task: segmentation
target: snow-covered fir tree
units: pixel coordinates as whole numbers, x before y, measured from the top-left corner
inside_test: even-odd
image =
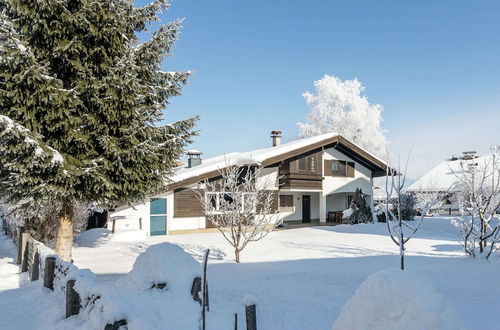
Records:
[[[56,250],[64,259],[70,260],[75,206],[80,203],[95,203],[106,206],[139,201],[162,188],[182,151],[193,135],[196,117],[166,125],[159,125],[169,98],[180,94],[181,88],[187,81],[190,72],[164,72],[160,70],[164,57],[170,56],[181,27],[180,20],[163,25],[145,42],[140,43],[136,33],[147,30],[149,23],[159,20],[157,14],[170,6],[166,0],[157,0],[144,7],[136,8],[128,0],[48,0],[44,1],[0,0],[0,154],[0,198],[14,207],[14,211],[28,219],[48,205],[56,205],[58,226]]]
[[[322,78],[314,82],[316,91],[314,93],[308,92],[304,93],[303,95],[310,110],[306,117],[306,122],[298,122],[299,134],[300,137],[307,137],[332,132],[336,132],[376,155],[382,158],[385,154],[386,140],[381,125],[381,118],[382,106],[377,104],[371,104],[363,93],[364,88],[360,82],[356,79],[344,81],[334,76],[326,75]]]

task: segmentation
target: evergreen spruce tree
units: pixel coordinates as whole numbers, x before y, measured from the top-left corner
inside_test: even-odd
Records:
[[[64,259],[71,260],[73,214],[76,203],[91,202],[106,206],[140,201],[163,188],[176,160],[195,133],[193,129],[196,117],[166,125],[159,125],[169,98],[178,95],[190,72],[161,72],[160,67],[164,58],[170,55],[180,29],[180,20],[161,26],[148,41],[140,43],[136,33],[147,30],[151,22],[158,20],[158,12],[168,8],[168,0],[157,0],[142,8],[136,8],[127,0],[46,0],[42,1],[0,0],[0,154],[0,197],[28,218],[43,206],[56,204],[58,211],[58,228],[55,251]]]

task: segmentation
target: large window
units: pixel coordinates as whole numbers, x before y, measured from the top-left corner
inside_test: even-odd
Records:
[[[206,202],[210,204],[211,208],[209,211],[213,213],[221,212],[225,209],[232,209],[230,208],[226,207],[230,205],[235,208],[240,209],[243,211],[250,209],[255,209],[256,199],[253,193],[247,192],[236,195],[226,192],[207,192],[205,196]]]
[[[331,160],[330,162],[331,166],[330,168],[331,174],[332,176],[345,177],[354,177],[355,166],[355,162],[349,162],[341,160]]]
[[[313,154],[312,156],[306,156],[298,159],[298,171],[315,172],[316,170],[316,158]]]

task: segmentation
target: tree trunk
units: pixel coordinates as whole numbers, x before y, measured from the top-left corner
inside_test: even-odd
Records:
[[[56,253],[64,260],[70,262],[72,261],[73,231],[74,212],[73,205],[70,201],[65,201],[63,204],[62,209],[59,215],[58,220],[58,229],[56,239]]]
[[[240,251],[237,249],[235,249],[235,260],[238,264],[240,260]]]

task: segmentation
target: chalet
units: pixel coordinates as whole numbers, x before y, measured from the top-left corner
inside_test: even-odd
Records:
[[[230,153],[203,160],[200,153],[194,150],[188,152],[188,165],[176,169],[165,192],[151,198],[146,202],[139,205],[119,207],[110,213],[109,221],[114,221],[117,230],[124,229],[142,229],[150,235],[160,235],[180,233],[195,229],[211,228],[211,224],[205,217],[195,191],[200,181],[220,177],[220,172],[223,168],[237,164],[257,164],[263,168],[261,175],[271,179],[272,185],[268,189],[273,190],[275,194],[276,210],[285,224],[296,223],[325,222],[338,220],[339,213],[347,208],[357,188],[361,188],[371,204],[373,193],[372,185],[373,178],[385,175],[386,164],[370,153],[336,133],[330,133],[281,144],[281,131],[273,131],[271,137],[273,142],[271,147],[247,152]]]
[[[416,193],[423,200],[434,200],[438,195],[442,195],[446,193],[449,197],[441,204],[437,204],[431,211],[438,214],[446,214],[459,213],[459,208],[458,201],[455,194],[459,188],[459,179],[464,174],[463,171],[468,171],[468,166],[472,164],[481,167],[491,161],[491,154],[487,154],[482,156],[478,156],[475,151],[465,151],[460,157],[454,156],[444,160],[407,187],[406,191]]]

